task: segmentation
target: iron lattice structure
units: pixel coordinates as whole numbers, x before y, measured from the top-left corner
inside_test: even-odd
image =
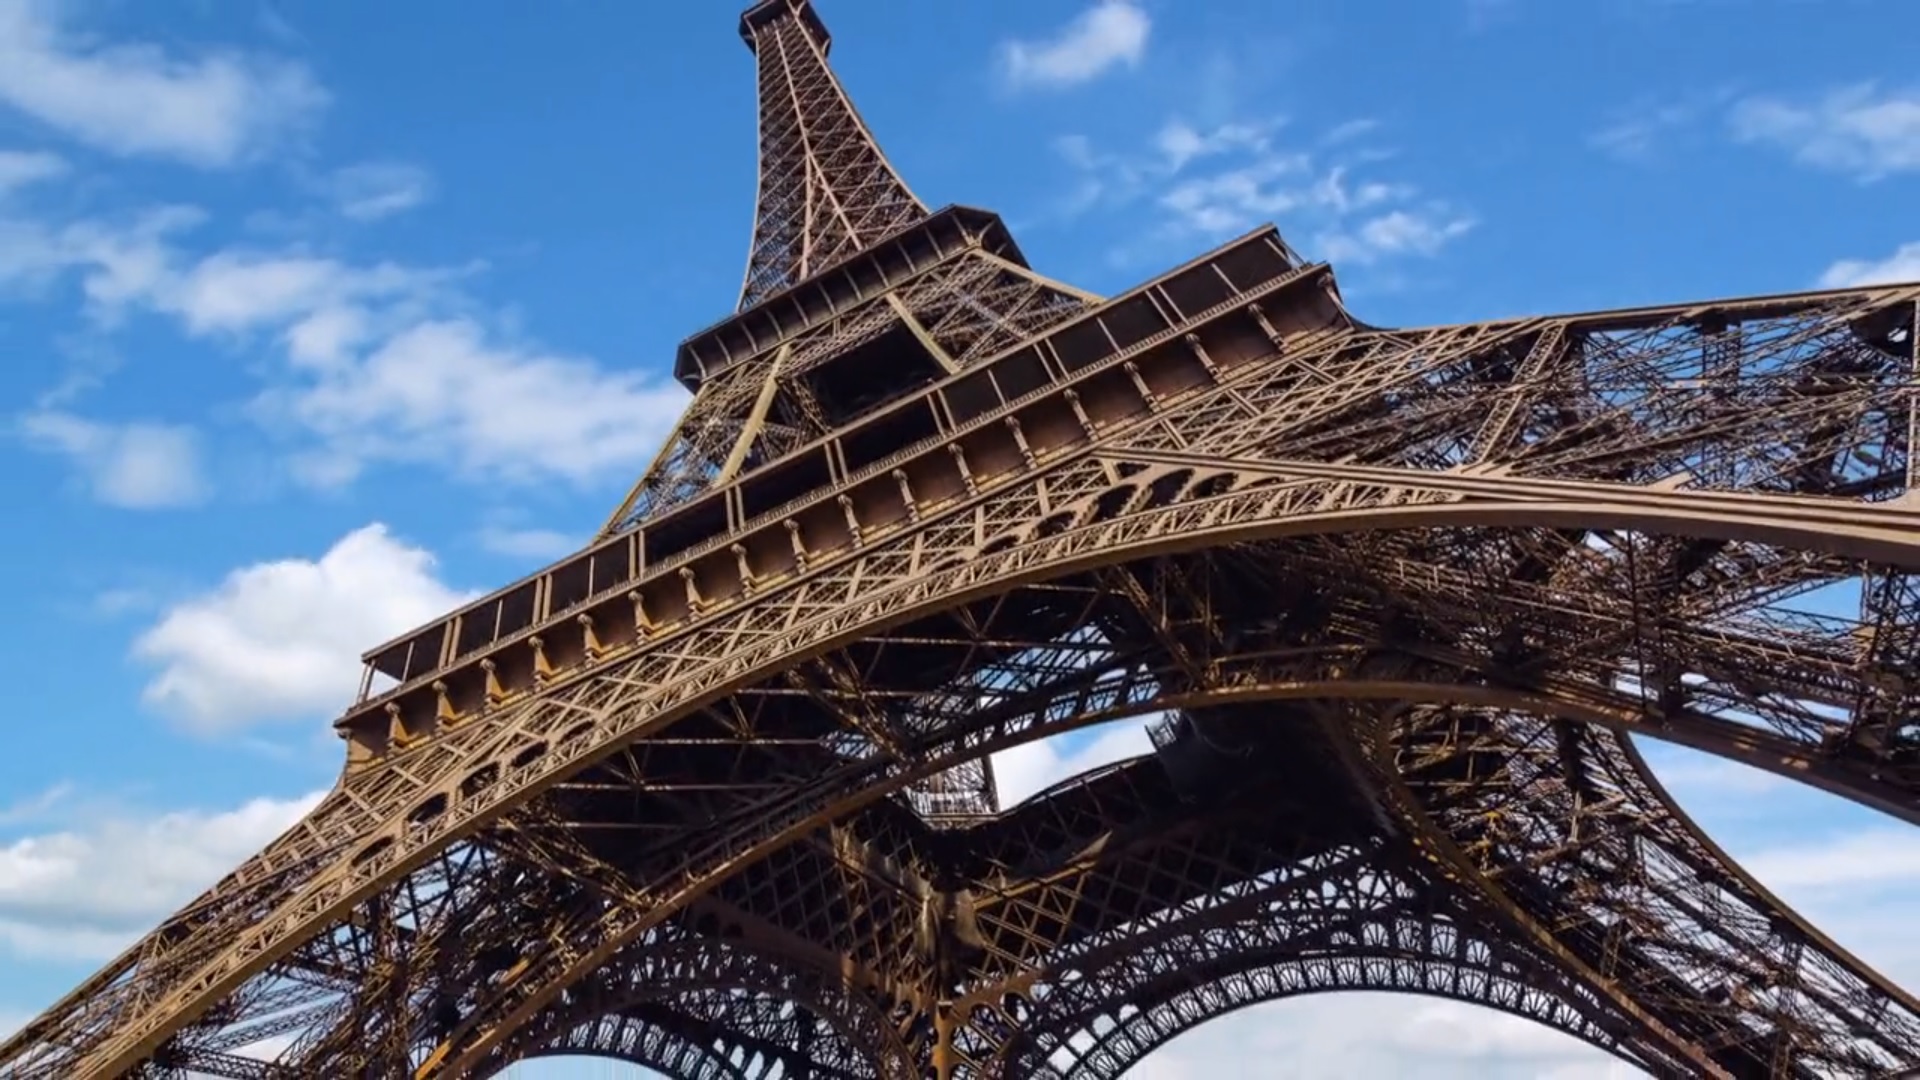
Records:
[[[1718,754],[1920,822],[1915,346],[1920,286],[1893,286],[1417,329],[1373,328],[1347,313],[1331,276],[1264,228],[1106,301],[1034,273],[996,216],[960,206],[929,213],[893,171],[827,66],[828,33],[806,0],[767,0],[741,22],[760,69],[760,210],[739,312],[681,346],[675,372],[696,396],[664,450],[588,549],[368,655],[369,684],[337,725],[350,750],[341,781],[308,817],[0,1047],[5,1078],[486,1076],[529,1056],[585,1052],[696,1078],[1114,1077],[1177,1033],[1249,1003],[1346,988],[1439,995],[1531,1017],[1661,1076],[1890,1076],[1920,1063],[1920,1003],[1806,924],[1699,832],[1653,779],[1628,736],[1650,735]],[[1093,723],[1153,714],[1155,751],[1001,809],[986,754]]]

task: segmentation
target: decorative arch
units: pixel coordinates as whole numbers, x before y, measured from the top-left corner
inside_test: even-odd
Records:
[[[800,1059],[821,1078],[909,1077],[911,1059],[897,1032],[877,1006],[807,965],[735,939],[692,937],[647,941],[627,949],[588,980],[567,989],[474,1072],[492,1076],[517,1061],[541,1057],[584,1054],[628,1060],[686,1080],[752,1080],[791,1071]]]
[[[560,1056],[587,1056],[618,1060],[643,1066],[677,1080],[766,1080],[795,1075],[797,1063],[804,1062],[805,1074],[823,1080],[863,1080],[876,1075],[869,1062],[830,1022],[802,1006],[763,994],[704,990],[668,995],[606,1013],[568,1030],[518,1060]]]
[[[475,1074],[481,1077],[494,1076],[519,1061],[562,1056],[584,1056],[616,1060],[644,1067],[675,1080],[756,1080],[727,1050],[695,1038],[677,1024],[614,1014],[608,1014],[564,1034],[560,1038],[513,1061],[506,1061]],[[692,1017],[684,1018],[687,1029],[696,1026]]]
[[[1467,1003],[1525,1019],[1562,1033],[1644,1070],[1651,1067],[1586,1013],[1556,996],[1489,969],[1457,966],[1429,957],[1348,952],[1265,963],[1255,957],[1245,966],[1179,992],[1146,1009],[1129,1012],[1096,1028],[1085,1028],[1060,1043],[1039,1063],[1031,1053],[1001,1075],[1051,1080],[1114,1080],[1178,1036],[1250,1007],[1319,994],[1358,991],[1391,993]],[[1412,986],[1383,985],[1376,976],[1385,969],[1408,979]]]
[[[1360,990],[1418,994],[1478,1005],[1538,1022],[1645,1069],[1662,1065],[1642,1052],[1635,1021],[1461,901],[1421,884],[1406,852],[1366,847],[1272,877],[1251,890],[1234,890],[1141,935],[1149,939],[1137,948],[1118,938],[1062,958],[1024,1008],[1021,1027],[1002,1041],[990,1070],[994,1076],[1107,1080],[1120,1076],[1154,1050],[1186,1031],[1251,1005],[1310,994]],[[976,1010],[975,1025],[994,1023]]]

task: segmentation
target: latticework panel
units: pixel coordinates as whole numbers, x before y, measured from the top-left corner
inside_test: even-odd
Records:
[[[769,0],[750,11],[742,22],[758,61],[760,179],[753,240],[739,306],[742,310],[911,224],[927,212],[887,160],[826,62],[827,36],[807,0]]]

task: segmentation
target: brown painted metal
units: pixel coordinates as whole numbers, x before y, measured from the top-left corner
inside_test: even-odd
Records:
[[[660,456],[589,548],[369,654],[367,688],[336,725],[350,750],[341,782],[306,819],[0,1047],[0,1078],[488,1076],[517,1060],[565,1052],[623,1058],[681,1077],[1113,1077],[1189,1026],[1255,1001],[1347,988],[1437,994],[1537,1019],[1661,1076],[1886,1076],[1920,1064],[1920,1003],[1818,933],[1701,836],[1648,773],[1628,737],[1663,738],[1786,775],[1919,823],[1920,508],[1912,500],[1919,286],[1891,286],[1404,330],[1370,328],[1347,315],[1331,276],[1263,228],[1108,301],[1035,274],[994,215],[958,206],[929,214],[894,173],[826,65],[827,33],[807,0],[767,0],[741,21],[761,75],[761,198],[740,312],[683,344],[675,368],[696,398]],[[1001,810],[987,753],[1095,723],[1157,712],[1156,751]]]

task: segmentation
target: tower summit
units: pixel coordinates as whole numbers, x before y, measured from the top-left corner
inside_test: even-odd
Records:
[[[736,314],[688,338],[676,352],[674,376],[697,396],[658,455],[603,527],[602,536],[615,535],[773,461],[947,375],[972,367],[1083,310],[1100,298],[1032,271],[1001,219],[985,210],[956,205],[930,212],[896,171],[827,62],[831,37],[810,0],[764,0],[741,15],[739,30],[756,59],[758,96],[758,186],[751,247]],[[855,457],[877,460],[933,430],[931,417],[904,427]]]
[[[743,13],[739,32],[757,57],[759,109],[759,184],[752,244],[738,307],[741,311],[927,216],[927,211],[891,165],[826,61],[832,39],[810,0],[766,0]]]

